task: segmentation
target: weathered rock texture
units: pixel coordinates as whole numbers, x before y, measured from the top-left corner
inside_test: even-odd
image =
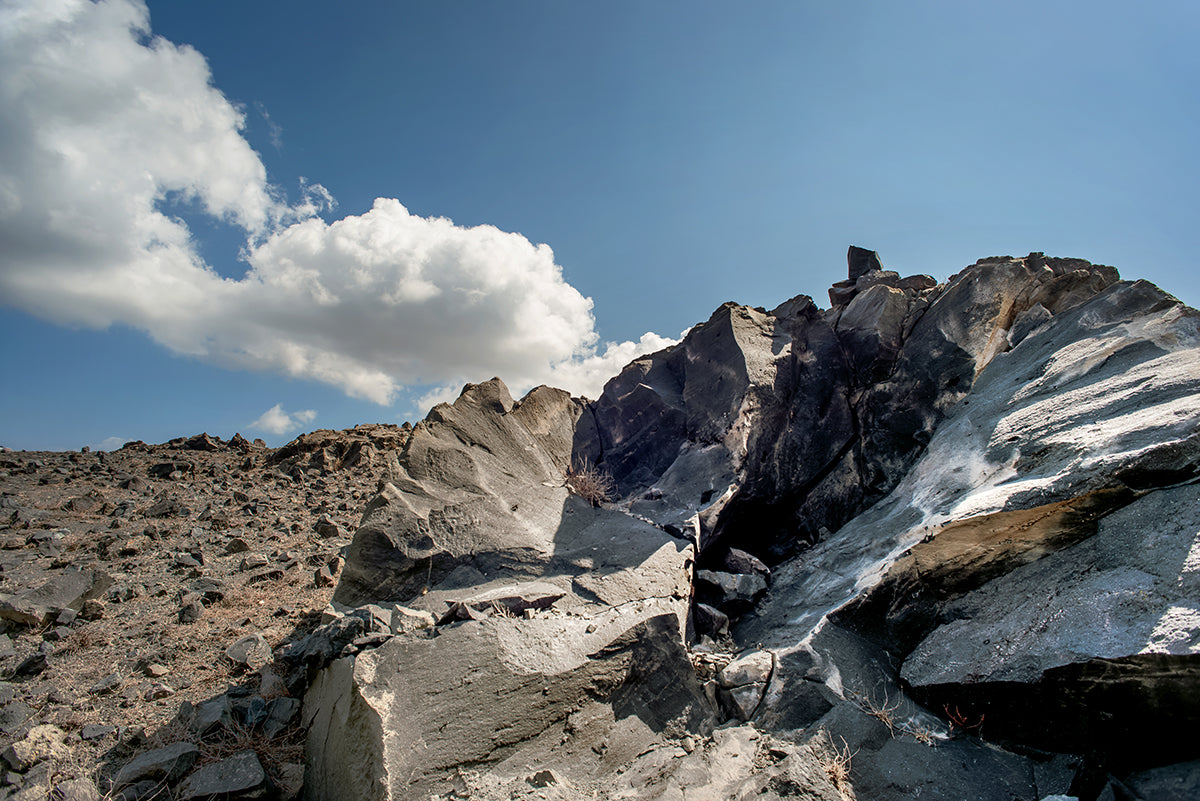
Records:
[[[526,787],[551,787],[560,798],[611,797],[759,797],[962,798],[1007,799],[1099,795],[1113,774],[1148,770],[1200,756],[1181,728],[1200,717],[1200,402],[1200,315],[1148,283],[1121,281],[1114,268],[1038,255],[984,259],[944,282],[886,271],[875,253],[851,247],[848,279],[831,288],[829,311],[801,295],[770,311],[726,303],[677,345],[634,361],[591,403],[542,387],[515,403],[498,379],[470,387],[413,429],[355,535],[335,600],[349,607],[387,603],[427,609],[439,623],[318,670],[304,706],[309,728],[308,797],[333,798],[350,786],[358,798],[519,797]],[[731,719],[775,744],[743,773],[710,759],[738,737],[711,734],[712,724]],[[612,479],[619,497],[598,506],[569,492],[568,470],[591,464]]]
[[[1181,798],[1194,796],[1200,752],[1189,733],[1200,711],[1200,314],[1148,283],[1121,281],[1114,268],[1041,255],[984,259],[945,281],[888,272],[875,252],[851,247],[848,279],[830,288],[830,310],[799,296],[770,311],[727,303],[672,348],[634,360],[591,402],[542,386],[515,402],[499,378],[471,386],[418,424],[308,433],[281,449],[204,434],[107,454],[1,454],[0,617],[0,740],[15,798],[100,790],[188,797],[349,799],[909,799]],[[100,788],[62,766],[84,754],[105,761]],[[148,740],[130,723],[167,720],[177,707],[175,722]],[[305,739],[304,782],[292,746]]]

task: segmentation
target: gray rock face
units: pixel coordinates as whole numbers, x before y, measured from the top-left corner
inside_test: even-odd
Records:
[[[311,798],[517,797],[532,787],[562,797],[907,797],[1013,799],[1103,785],[1105,778],[1195,758],[1194,747],[1170,734],[1200,716],[1200,568],[1193,564],[1200,539],[1200,316],[1146,282],[1122,282],[1113,268],[1034,254],[981,260],[944,283],[885,270],[874,252],[851,248],[848,280],[834,286],[827,312],[802,295],[769,311],[726,303],[674,347],[634,360],[591,403],[542,387],[515,403],[499,379],[472,386],[412,429],[392,464],[391,480],[368,507],[349,550],[334,601],[356,609],[299,650],[315,672],[302,712],[309,728],[306,794]],[[587,463],[611,476],[620,497],[597,506],[566,487],[567,469]],[[424,629],[394,625],[399,607],[428,616]],[[1029,748],[1085,754],[1091,759],[1032,757]],[[978,740],[979,735],[1027,747],[1008,751]],[[747,652],[739,661],[713,655],[718,647]],[[747,722],[712,732],[714,722]]]
[[[1200,506],[1200,485],[1189,485],[1148,494],[1101,520],[1098,532],[1084,541],[1017,568],[957,600],[946,612],[952,620],[932,631],[906,659],[900,674],[914,686],[960,682],[1035,682],[1049,669],[1097,658],[1117,658],[1141,654],[1200,655],[1200,529],[1196,516]]]
[[[1145,282],[1115,284],[1068,310],[1043,293],[1043,307],[1059,309],[1008,352],[997,352],[964,387],[971,390],[946,410],[923,454],[888,497],[794,561],[774,570],[769,600],[736,636],[777,649],[785,666],[803,654],[804,670],[783,672],[764,705],[781,720],[789,717],[795,685],[818,677],[843,698],[864,699],[886,682],[887,671],[864,660],[856,637],[886,644],[917,699],[939,713],[950,709],[952,731],[982,724],[988,733],[1052,748],[1105,752],[1115,767],[1188,757],[1189,751],[1165,734],[1181,716],[1196,715],[1194,639],[1198,630],[1189,562],[1200,520],[1194,485],[1143,493],[1153,486],[1191,480],[1199,464],[1196,432],[1200,423],[1200,327],[1197,315]],[[1118,725],[1144,732],[1140,743],[1114,750]],[[877,757],[866,749],[858,758],[864,765]]]
[[[333,600],[351,607],[365,602],[402,601],[441,582],[460,568],[473,570],[482,575],[537,575],[556,554],[555,535],[571,502],[563,481],[571,460],[570,446],[574,424],[582,411],[579,404],[562,391],[539,387],[516,405],[502,382],[496,379],[479,385],[468,385],[454,405],[440,404],[414,430],[399,458],[394,479],[368,507],[347,555],[347,562]]]
[[[595,623],[583,619],[525,620],[494,617],[445,627],[434,640],[395,638],[375,650],[337,661],[319,675],[305,700],[310,758],[305,791],[315,798],[423,798],[452,789],[457,766],[485,762],[510,749],[519,749],[583,708],[591,698],[607,699],[616,716],[636,715],[642,727],[661,732],[671,726],[683,731],[702,727],[708,712],[684,652],[674,613],[648,617],[631,629],[624,629],[626,620],[616,612]]]
[[[467,388],[455,404],[440,406],[416,427],[397,461],[392,481],[368,507],[350,549],[334,602],[360,607],[345,618],[382,618],[387,607],[438,621],[435,637],[397,625],[394,611],[380,627],[389,635],[378,647],[336,660],[318,672],[305,700],[309,758],[306,792],[313,798],[424,798],[453,788],[461,766],[496,760],[498,753],[522,752],[588,704],[603,704],[616,719],[637,716],[640,745],[672,732],[705,731],[712,715],[684,650],[695,546],[625,511],[595,506],[564,486],[582,405],[557,390],[537,389],[515,404],[499,379]],[[321,651],[336,657],[341,645]]]

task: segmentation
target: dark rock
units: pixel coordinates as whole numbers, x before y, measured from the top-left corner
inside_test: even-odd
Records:
[[[8,700],[0,709],[0,731],[10,735],[16,735],[28,729],[37,714],[36,710],[22,701],[16,700]]]
[[[184,801],[188,799],[229,798],[265,798],[271,789],[266,773],[253,750],[245,750],[225,759],[200,768],[186,778],[179,787],[175,796]]]
[[[15,669],[14,673],[18,676],[29,676],[38,674],[45,670],[47,666],[47,655],[40,651],[32,654],[20,662]]]
[[[729,632],[730,618],[718,609],[703,603],[697,603],[694,609],[694,617],[697,633],[718,637],[725,635]]]
[[[150,701],[158,700],[173,696],[176,691],[170,686],[161,682],[154,682],[150,687],[146,689],[142,696],[143,700]]]
[[[252,572],[245,580],[245,585],[248,586],[258,583],[269,581],[278,581],[283,579],[285,575],[284,570],[279,568],[270,567],[265,569],[259,569]]]
[[[233,706],[230,698],[227,694],[222,694],[200,704],[191,710],[188,723],[190,730],[198,737],[202,738],[222,729],[231,730],[233,723]]]
[[[206,433],[202,433],[194,436],[188,439],[185,444],[187,448],[191,450],[210,451],[218,451],[221,447],[220,439],[211,437]]]
[[[63,535],[65,530],[58,530],[54,531],[48,531],[36,532],[29,537],[28,542],[35,546],[40,555],[50,557],[58,557],[63,553],[66,547],[65,540]]]
[[[342,536],[342,531],[340,527],[326,516],[322,516],[316,522],[313,528],[320,536],[328,538]]]
[[[882,265],[877,252],[851,245],[848,250],[847,256],[848,270],[848,280],[856,281],[871,272],[883,270]]]
[[[121,479],[118,483],[118,487],[134,492],[141,493],[146,492],[152,485],[141,477],[132,476]],[[125,514],[120,516],[126,516]]]
[[[334,574],[326,563],[322,565],[314,571],[314,584],[319,587],[333,586],[336,581]]]
[[[728,572],[736,574],[753,574],[761,576],[765,580],[769,580],[771,570],[761,560],[751,554],[732,547],[727,553],[724,560],[724,566]]]
[[[300,699],[292,697],[278,697],[267,702],[266,715],[262,725],[263,734],[269,739],[273,739],[281,735],[292,723],[300,712],[301,704]]]
[[[233,537],[226,545],[225,550],[226,554],[232,555],[240,553],[244,553],[249,551],[250,547],[246,540],[241,537]]]
[[[183,475],[193,474],[195,469],[194,463],[186,461],[171,461],[156,464],[149,468],[148,473],[149,477],[154,478],[165,479],[169,478],[176,473]]]
[[[211,578],[200,578],[189,581],[185,584],[186,592],[198,594],[202,599],[205,604],[215,603],[221,600],[225,594],[225,586],[221,581]]]
[[[110,693],[123,687],[123,680],[119,673],[114,672],[103,678],[93,683],[87,691],[91,694],[103,694]]]
[[[264,554],[249,554],[241,560],[239,569],[243,571],[254,570],[268,565],[270,561]]]
[[[180,600],[180,605],[177,615],[178,622],[182,624],[192,623],[198,620],[203,616],[205,608],[202,597],[199,593],[184,593]]]
[[[366,626],[363,617],[347,615],[334,620],[317,628],[303,639],[289,644],[278,651],[279,658],[295,662],[303,662],[313,669],[324,667],[350,643],[365,632]]]
[[[74,512],[84,514],[92,514],[99,513],[105,503],[103,496],[98,493],[73,498],[66,503],[66,508]]]
[[[437,620],[435,625],[440,626],[444,626],[455,622],[471,620],[483,620],[489,617],[489,613],[482,610],[478,610],[468,604],[461,602],[451,602],[448,610]]]
[[[80,731],[80,737],[86,741],[97,740],[106,738],[115,734],[117,730],[115,726],[99,724],[85,724]]]
[[[43,634],[43,639],[49,642],[58,642],[64,640],[71,632],[71,628],[64,626],[58,626],[46,630]]]
[[[156,499],[154,503],[145,509],[143,513],[146,517],[153,518],[158,518],[183,515],[186,515],[186,508],[182,501],[177,497],[163,495]]]
[[[1184,763],[1178,763],[1136,773],[1127,777],[1124,784],[1141,798],[1157,801],[1191,801],[1200,797],[1200,761],[1192,761]]]
[[[172,784],[184,776],[196,762],[200,755],[199,749],[193,743],[180,742],[142,753],[121,768],[114,777],[114,788],[122,788],[143,781],[151,781]]]
[[[89,598],[83,602],[79,610],[79,617],[89,622],[99,620],[105,617],[106,609],[105,604],[97,598]]]
[[[238,713],[244,726],[248,728],[257,727],[265,721],[267,716],[267,702],[261,695],[255,695],[245,699],[240,699],[235,705],[235,709]]]
[[[164,788],[164,782],[146,779],[131,784],[118,791],[110,792],[111,801],[158,801]]]
[[[753,574],[735,574],[713,571],[701,570],[696,573],[697,596],[705,600],[703,602],[723,610],[738,613],[747,610],[767,589],[766,583],[761,576]]]

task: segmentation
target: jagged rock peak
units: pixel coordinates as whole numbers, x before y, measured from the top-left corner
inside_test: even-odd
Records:
[[[868,273],[883,270],[882,264],[877,252],[852,245],[848,249],[847,257],[848,267],[848,278],[852,283]]]

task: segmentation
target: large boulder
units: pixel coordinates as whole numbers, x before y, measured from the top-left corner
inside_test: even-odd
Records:
[[[392,625],[374,642],[378,647],[352,654],[353,635],[321,648],[316,663],[347,653],[317,671],[303,705],[309,732],[306,792],[310,798],[422,798],[456,789],[463,769],[541,754],[547,740],[563,738],[568,719],[582,713],[599,715],[612,730],[610,745],[635,756],[649,745],[711,728],[713,710],[699,685],[685,651],[695,545],[642,518],[573,494],[567,483],[576,426],[584,406],[559,390],[538,387],[517,403],[498,379],[466,388],[455,404],[442,404],[415,428],[392,468],[392,479],[369,505],[349,550],[334,604],[359,607],[345,621],[399,604],[430,615],[438,627],[407,632]],[[562,769],[567,781],[591,781],[581,769]]]
[[[604,700],[616,721],[631,717],[629,731],[615,733],[609,747],[653,742],[657,734],[703,731],[710,713],[683,648],[676,615],[669,613],[646,616],[647,612],[629,614],[618,610],[593,618],[518,619],[499,617],[467,621],[443,628],[435,639],[397,637],[373,651],[337,661],[319,675],[305,699],[310,757],[305,791],[313,798],[422,799],[451,790],[461,769],[512,757],[513,752],[539,753],[543,739],[562,740],[568,717]]]
[[[1200,628],[1192,555],[1200,541],[1200,497],[1193,482],[1200,469],[1200,315],[1144,281],[1107,286],[1077,306],[1040,294],[1043,308],[1058,310],[1008,350],[1002,346],[988,358],[989,343],[1008,342],[1000,326],[979,321],[963,347],[957,400],[929,410],[935,423],[927,446],[890,495],[791,562],[775,568],[767,601],[733,634],[776,651],[780,662],[760,712],[763,721],[786,728],[824,720],[810,698],[816,681],[837,710],[846,705],[900,723],[896,731],[937,736],[979,732],[1043,749],[1087,753],[1114,771],[1195,757],[1193,746],[1171,734],[1200,712],[1197,677]],[[866,771],[886,758],[884,743],[865,741],[856,760]],[[1005,262],[986,266],[1010,277],[1018,268]],[[1038,296],[1038,275],[1022,295]],[[914,699],[940,716],[931,720]],[[1119,732],[1138,731],[1135,743]]]

